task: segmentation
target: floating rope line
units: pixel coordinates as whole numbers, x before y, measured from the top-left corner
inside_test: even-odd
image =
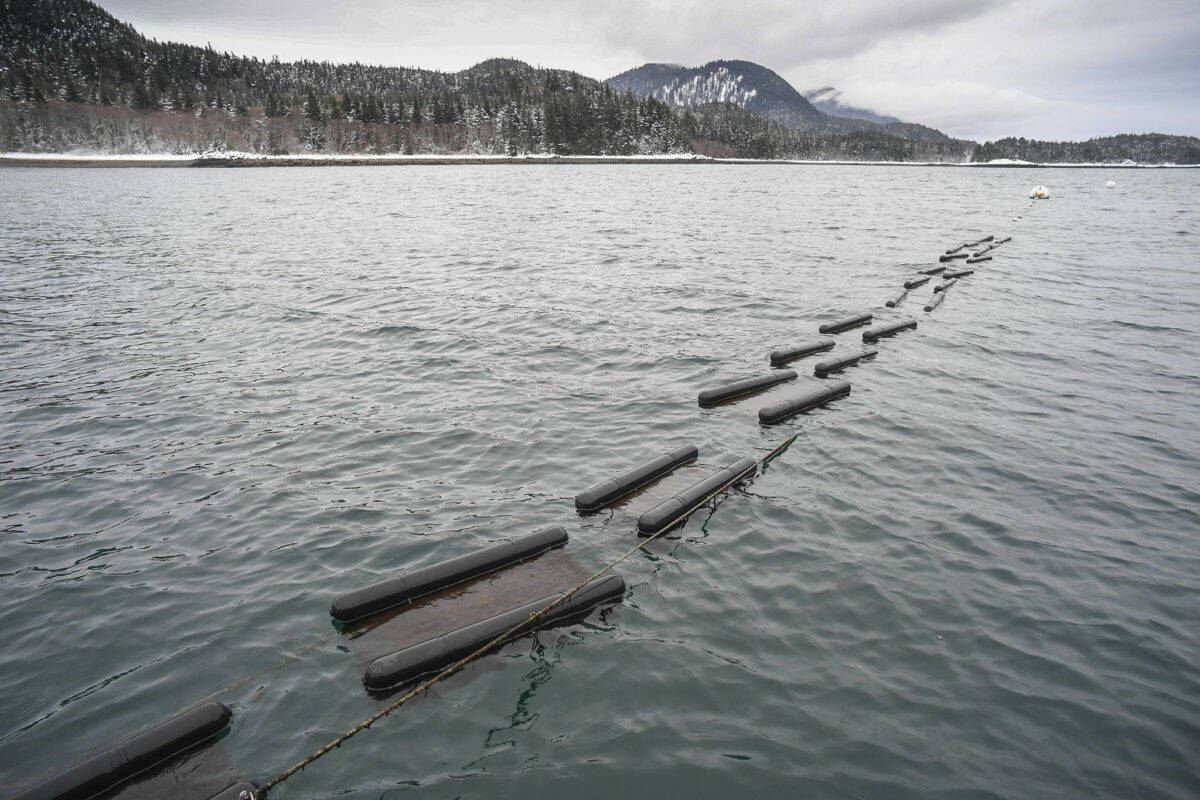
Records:
[[[386,707],[378,711],[254,790],[244,792],[239,796],[245,800],[263,800],[273,788],[377,722],[438,683],[453,675],[470,663],[506,641],[534,626],[545,614],[558,606],[634,554],[642,550],[652,541],[681,524],[714,497],[763,467],[780,454],[800,435],[798,431],[755,463],[753,470],[746,470],[712,491],[686,511],[684,515],[650,535],[577,585],[563,593],[545,607],[530,614],[528,618],[518,623],[469,654],[417,686]]]

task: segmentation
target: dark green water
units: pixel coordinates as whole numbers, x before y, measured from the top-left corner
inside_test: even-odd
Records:
[[[806,167],[563,166],[227,170],[5,170],[0,173],[0,615],[0,793],[331,634],[327,609],[335,592],[552,523],[568,527],[577,564],[594,569],[633,544],[633,515],[647,503],[735,456],[762,456],[797,429],[800,438],[759,477],[619,569],[630,587],[624,604],[599,618],[510,647],[433,698],[401,711],[281,786],[273,797],[425,797],[1188,798],[1200,795],[1200,172]],[[380,707],[363,693],[353,656],[334,638],[227,695],[236,719],[221,746],[238,773],[262,782]],[[756,408],[798,390],[794,382],[732,406],[698,409],[695,392],[720,380],[765,372],[770,349],[811,338],[822,321],[872,308],[880,321],[919,316],[920,328],[881,343],[878,359],[847,371],[851,397],[776,429],[757,425]],[[684,440],[701,446],[697,466],[612,514],[577,518],[573,494]],[[881,301],[945,248],[992,231],[1016,237],[930,315],[920,311],[928,285],[891,312]],[[1017,222],[1035,182],[1054,192]],[[858,345],[858,331],[839,335],[838,354]],[[794,364],[811,383],[811,360]]]

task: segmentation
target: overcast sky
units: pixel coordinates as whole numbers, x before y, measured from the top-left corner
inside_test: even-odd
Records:
[[[697,65],[719,58],[746,59],[774,69],[801,91],[831,85],[843,90],[843,101],[978,140],[1014,135],[1054,139],[1149,131],[1200,135],[1200,0],[811,0],[745,0],[741,2],[662,2],[655,0],[494,0],[99,0],[102,7],[154,38],[202,44],[242,54],[458,70],[495,55],[571,70],[602,79],[651,60]]]

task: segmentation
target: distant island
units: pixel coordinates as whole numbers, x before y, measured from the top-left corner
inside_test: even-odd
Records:
[[[530,155],[637,157],[670,155],[728,159],[875,162],[970,163],[982,162],[1200,164],[1200,138],[1159,134],[1127,134],[1077,142],[1046,142],[1016,138],[983,143],[957,139],[929,127],[841,104],[837,90],[829,86],[803,95],[772,70],[747,61],[714,61],[699,67],[650,63],[603,81],[508,59],[491,59],[459,72],[304,61],[265,60],[147,38],[88,0],[0,0],[0,153],[130,155],[257,154],[267,156],[519,156]]]

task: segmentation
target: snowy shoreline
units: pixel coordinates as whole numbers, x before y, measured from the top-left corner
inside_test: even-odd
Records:
[[[549,164],[722,164],[745,165],[950,167],[973,168],[1177,169],[1196,169],[1199,165],[1116,163],[1038,163],[1003,159],[986,162],[931,162],[717,158],[692,154],[672,154],[621,156],[563,156],[547,154],[513,156],[480,154],[306,154],[264,155],[240,152],[181,154],[117,154],[21,153],[0,153],[0,167],[252,167],[275,166],[359,166]]]

